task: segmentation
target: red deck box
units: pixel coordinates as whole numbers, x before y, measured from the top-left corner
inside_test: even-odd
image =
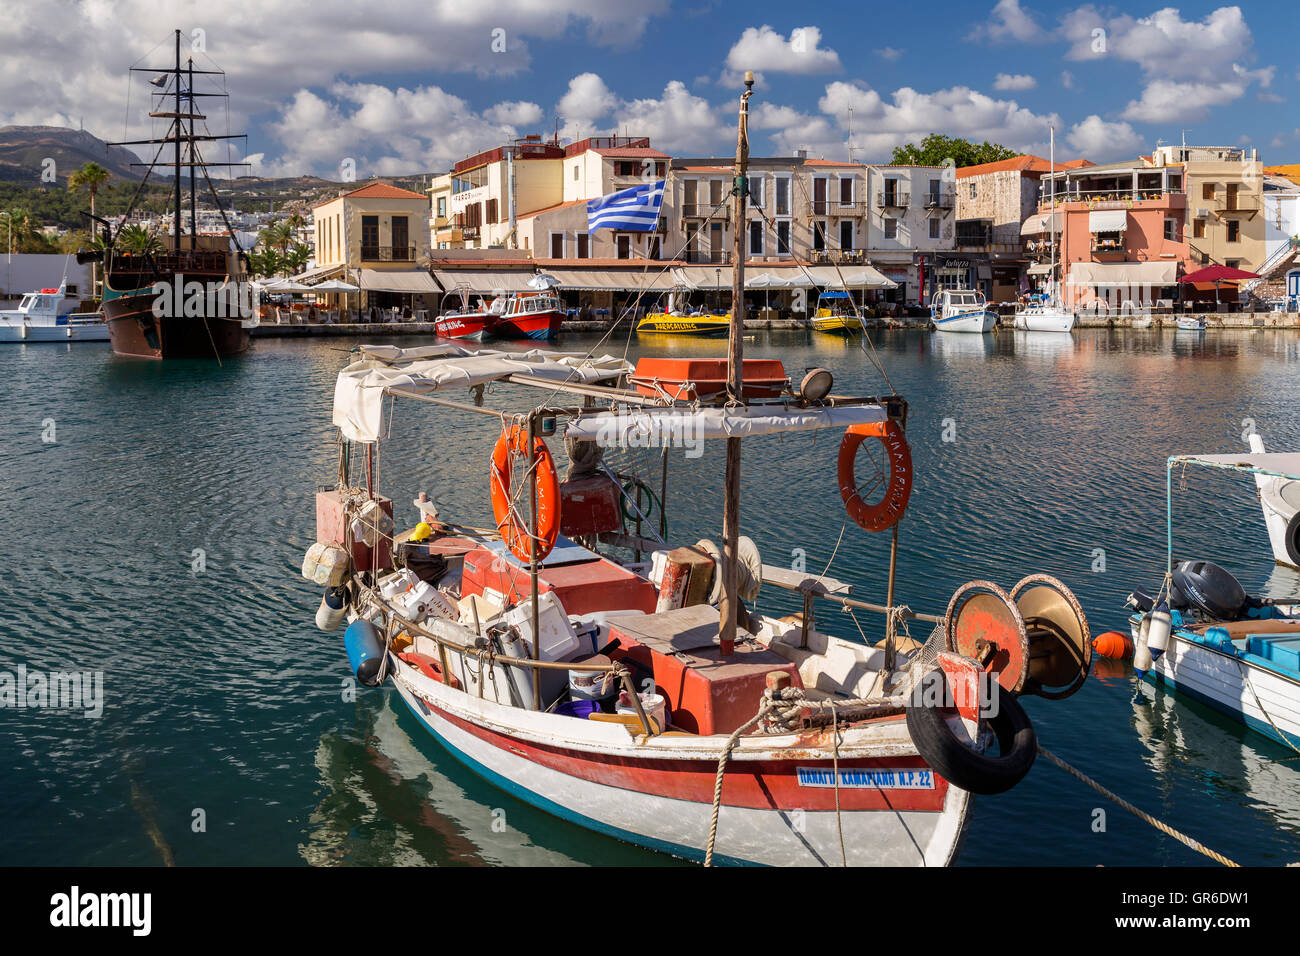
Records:
[[[575,615],[615,609],[634,609],[649,613],[654,611],[658,594],[653,584],[605,558],[594,556],[591,560],[543,566],[539,569],[539,592],[555,592],[567,614]],[[483,546],[466,555],[462,579],[462,596],[481,595],[487,588],[503,593],[509,602],[517,603],[528,596],[530,589],[530,569]]]
[[[329,490],[316,493],[316,511],[317,541],[343,548],[346,538],[346,520],[345,505],[350,493],[337,490]],[[352,555],[354,568],[364,571],[372,568],[372,549],[361,541],[354,541]],[[385,570],[392,567],[392,538],[384,537],[377,543],[378,560],[375,570]],[[391,519],[393,512],[392,500],[380,495],[373,495],[374,499]]]

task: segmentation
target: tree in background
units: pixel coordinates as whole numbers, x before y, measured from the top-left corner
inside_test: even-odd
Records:
[[[936,132],[925,137],[918,146],[910,143],[894,148],[890,165],[917,165],[940,166],[951,164],[957,167],[977,165],[1012,158],[1020,154],[1002,145],[986,142],[976,144],[963,138],[949,137]]]
[[[88,193],[92,223],[96,212],[96,198],[99,191],[107,182],[111,175],[104,167],[94,162],[88,162],[79,169],[73,172],[68,178],[67,187],[70,191],[77,192],[84,190]],[[92,262],[92,296],[97,296],[96,289],[96,280],[97,266]]]
[[[133,224],[122,227],[116,238],[115,244],[123,253],[141,255],[148,253],[160,252],[163,247],[161,239],[153,232],[138,224]]]
[[[299,242],[294,242],[282,256],[282,261],[287,275],[300,273],[305,269],[313,254],[311,247]]]
[[[261,246],[247,253],[250,273],[254,276],[262,276],[267,277],[276,275],[283,267],[282,258],[274,248]]]
[[[53,253],[59,251],[58,244],[45,235],[38,226],[35,218],[29,210],[16,208],[0,211],[0,249],[17,253]]]

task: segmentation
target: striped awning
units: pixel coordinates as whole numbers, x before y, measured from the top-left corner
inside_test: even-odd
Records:
[[[1128,214],[1126,209],[1108,209],[1106,210],[1094,210],[1089,213],[1089,232],[1094,233],[1126,232]]]
[[[1045,234],[1053,231],[1052,214],[1048,213],[1036,213],[1025,220],[1021,229],[1021,236]],[[1055,232],[1060,233],[1062,229],[1062,214],[1058,211],[1054,214],[1055,220]]]
[[[528,291],[528,282],[535,274],[532,270],[436,270],[433,275],[442,291],[449,292],[464,288],[475,294],[490,294],[500,292]]]

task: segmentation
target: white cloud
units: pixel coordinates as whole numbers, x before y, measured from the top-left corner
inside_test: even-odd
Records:
[[[484,116],[493,123],[519,128],[537,125],[542,120],[544,113],[538,104],[526,101],[506,101],[493,106],[484,112]]]
[[[1062,71],[1060,79],[1062,86],[1068,89],[1073,88],[1074,82],[1074,76],[1069,70]]]
[[[879,58],[886,61],[891,62],[897,61],[905,51],[887,46],[882,48],[873,50],[873,53]]]
[[[1036,87],[1037,81],[1033,76],[1025,74],[1014,74],[998,73],[994,82],[994,88],[998,90],[1027,90]]]
[[[561,134],[572,139],[579,139],[593,134],[598,120],[608,115],[617,106],[618,100],[598,74],[587,72],[574,77],[570,80],[567,91],[558,104],[557,109],[562,125]]]
[[[691,93],[683,83],[673,80],[666,85],[660,97],[635,99],[621,104],[615,114],[615,129],[627,129],[635,135],[649,136],[654,147],[680,155],[710,153],[729,142],[735,145],[734,118],[730,129],[722,110],[713,108],[706,100]]]
[[[1005,41],[1032,42],[1045,39],[1048,35],[1040,26],[1033,14],[1021,7],[1019,0],[998,0],[988,17],[988,21],[975,29],[970,35],[973,40],[983,38],[995,41]]]
[[[1240,98],[1246,90],[1246,83],[1238,80],[1217,83],[1156,80],[1146,86],[1139,100],[1131,101],[1122,113],[1124,119],[1155,123],[1198,122],[1207,118],[1212,107],[1224,105]]]
[[[822,36],[819,28],[812,26],[796,27],[787,39],[769,26],[756,27],[746,28],[737,42],[733,45],[726,58],[726,67],[733,75],[746,71],[798,74],[806,75],[839,72],[842,68],[838,53],[820,46]]]
[[[1268,92],[1261,92],[1256,95],[1256,100],[1259,102],[1278,104],[1286,102],[1285,98],[1274,93]]]
[[[1275,149],[1281,149],[1285,147],[1285,135],[1279,132],[1270,143],[1270,148]]]
[[[1145,140],[1128,122],[1107,122],[1094,113],[1071,128],[1066,138],[1068,143],[1083,156],[1095,162],[1103,162],[1136,156],[1145,146]]]

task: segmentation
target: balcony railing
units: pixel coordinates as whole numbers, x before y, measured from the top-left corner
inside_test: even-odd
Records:
[[[926,209],[950,209],[954,207],[955,201],[955,196],[953,191],[949,190],[941,190],[937,192],[932,191],[924,194],[925,198],[924,204]]]
[[[860,217],[865,214],[867,204],[862,202],[842,202],[836,199],[824,200],[817,200],[808,200],[809,215],[816,216],[849,217]]]
[[[1244,196],[1226,197],[1220,200],[1223,206],[1216,211],[1223,213],[1239,212],[1250,213],[1256,213],[1260,211],[1261,205],[1259,199],[1254,196]]]
[[[815,264],[863,264],[866,260],[866,254],[864,250],[840,250],[825,249],[812,251],[810,261]]]
[[[414,261],[416,257],[416,246],[374,246],[362,245],[361,250],[361,261]]]
[[[1091,242],[1091,251],[1095,254],[1106,254],[1125,253],[1125,246],[1123,238],[1102,238],[1094,236]]]
[[[1127,189],[1089,190],[1064,192],[1058,189],[1055,197],[1057,204],[1072,202],[1094,203],[1103,202],[1155,201],[1184,196],[1185,192],[1181,189]],[[1050,195],[1044,190],[1039,197],[1040,208],[1050,205]]]
[[[684,203],[681,208],[681,214],[682,218],[700,218],[705,219],[710,218],[710,215],[714,208],[712,204],[698,203]],[[720,214],[724,212],[726,207],[724,206],[719,209]]]
[[[730,252],[721,250],[715,251],[701,251],[688,249],[682,253],[682,258],[686,263],[703,264],[717,264],[722,265],[730,263]]]
[[[910,194],[906,192],[900,191],[891,192],[887,191],[876,192],[875,201],[876,206],[880,208],[907,208],[910,204]]]

